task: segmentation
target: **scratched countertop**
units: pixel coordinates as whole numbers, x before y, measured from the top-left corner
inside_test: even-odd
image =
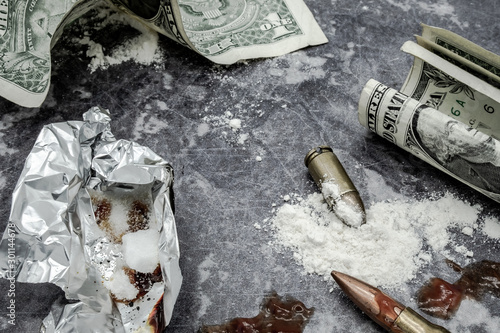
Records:
[[[287,251],[278,251],[271,245],[273,234],[253,226],[273,217],[273,205],[282,205],[284,195],[295,192],[304,197],[317,190],[303,163],[304,155],[313,147],[324,144],[332,146],[356,185],[365,203],[394,198],[426,199],[433,193],[448,192],[482,206],[487,213],[500,219],[498,204],[366,130],[357,121],[357,103],[363,86],[371,77],[395,89],[401,88],[414,59],[399,50],[403,43],[421,33],[421,23],[448,29],[500,55],[500,3],[496,0],[473,1],[459,0],[364,0],[305,0],[329,40],[327,44],[307,48],[280,57],[245,61],[231,66],[218,66],[161,35],[158,42],[163,61],[146,66],[133,60],[93,71],[89,70],[88,45],[79,42],[86,30],[82,25],[96,19],[80,20],[67,29],[52,51],[52,72],[49,96],[40,108],[24,108],[0,99],[0,201],[0,233],[4,231],[8,220],[13,189],[38,133],[45,124],[70,120],[81,120],[84,112],[97,105],[110,110],[112,116],[111,129],[116,138],[137,141],[171,162],[175,171],[175,211],[181,254],[180,264],[184,279],[171,322],[165,332],[194,332],[203,324],[217,324],[235,317],[250,317],[256,315],[263,297],[271,290],[296,297],[317,311],[304,332],[383,332],[380,328],[354,307],[352,303],[316,274],[306,274]],[[8,282],[0,279],[0,330],[7,332],[38,332],[41,322],[51,309],[65,303],[63,292],[55,285],[16,283],[17,326],[9,327],[4,303]],[[500,260],[500,245],[498,240],[456,234],[477,259]],[[126,25],[92,38],[108,49],[141,33]],[[413,303],[416,288],[422,279],[402,290],[385,290],[403,303]],[[500,300],[491,297],[484,301],[494,320],[500,321]],[[367,186],[366,170],[384,180],[384,187]],[[462,332],[488,332],[488,327],[471,325]],[[228,125],[228,119],[239,119],[242,127],[235,130]]]

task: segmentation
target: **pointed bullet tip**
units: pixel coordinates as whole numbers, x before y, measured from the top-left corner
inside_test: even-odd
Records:
[[[332,269],[331,275],[337,284],[342,288],[348,278],[350,278],[349,276],[343,273],[333,270]]]

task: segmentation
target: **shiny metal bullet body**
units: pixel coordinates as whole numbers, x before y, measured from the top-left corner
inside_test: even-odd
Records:
[[[358,226],[366,222],[366,215],[364,205],[359,193],[354,185],[337,157],[333,152],[332,148],[325,146],[320,146],[310,150],[307,154],[304,160],[306,166],[313,179],[321,191],[328,205],[345,224],[352,226]],[[341,204],[348,205],[344,207],[350,207],[355,211],[359,212],[359,218],[354,220],[347,217],[340,209]],[[335,190],[326,194],[325,186],[332,186]]]
[[[332,271],[331,275],[346,295],[366,314],[373,320],[388,331],[395,333],[451,333],[443,327],[434,324],[430,322],[411,309],[402,305],[398,302],[378,289],[358,279],[343,273]]]
[[[449,331],[442,327],[434,324],[430,322],[410,308],[407,307],[399,316],[395,321],[395,325],[402,329],[403,332],[408,333],[450,333]]]

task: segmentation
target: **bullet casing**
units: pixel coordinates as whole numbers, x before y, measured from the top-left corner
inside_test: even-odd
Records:
[[[327,203],[334,212],[338,213],[337,205],[340,201],[357,210],[362,214],[362,220],[359,224],[365,223],[365,209],[359,193],[349,177],[341,163],[330,147],[326,146],[320,146],[310,150],[306,156],[304,162],[310,173],[313,179],[322,192]],[[325,197],[324,186],[325,184],[333,184],[336,188],[334,193],[330,193]],[[352,225],[345,217],[337,214],[342,221],[347,224]]]
[[[333,181],[336,183],[339,188],[339,194],[341,195],[345,193],[353,191],[357,192],[357,190],[340,162],[329,146],[320,146],[309,151],[304,160],[306,166],[317,185],[321,188],[324,182]]]
[[[403,332],[408,333],[450,333],[449,331],[442,327],[434,324],[430,322],[410,308],[407,307],[398,317],[395,322],[395,325],[400,328]]]

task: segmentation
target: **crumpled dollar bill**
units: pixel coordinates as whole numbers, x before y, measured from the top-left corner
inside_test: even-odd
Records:
[[[176,41],[216,63],[223,64],[231,64],[243,59],[279,56],[308,46],[326,43],[327,39],[303,0],[271,0],[267,1],[227,0],[194,1],[188,0],[43,0],[34,1],[20,0],[15,2],[5,1],[0,2],[0,96],[25,107],[38,107],[44,102],[50,86],[51,72],[51,48],[62,34],[65,27],[90,10],[105,3],[126,13],[151,29]]]

